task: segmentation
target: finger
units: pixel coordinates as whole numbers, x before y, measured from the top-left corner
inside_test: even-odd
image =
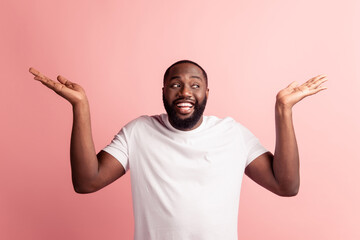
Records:
[[[70,81],[64,77],[60,75],[57,78],[57,80],[68,88],[73,89],[77,88],[77,84]]]
[[[32,67],[30,67],[29,70],[29,72],[36,76],[37,76],[41,73],[39,71]]]
[[[325,77],[326,78],[319,79],[315,82],[313,83],[312,87],[314,88],[318,88],[324,83],[328,81],[329,80]]]
[[[29,67],[29,72],[33,74],[35,76],[37,76],[43,78],[48,78],[46,76],[41,73],[37,70],[31,67],[30,69]]]
[[[43,83],[53,82],[52,81],[52,80],[45,76],[40,73],[37,75],[35,75],[34,79],[39,81]]]
[[[310,89],[318,88],[320,86],[325,82],[328,80],[326,75],[319,75],[319,76],[312,79],[304,84],[304,86],[308,87]]]
[[[34,69],[30,69],[32,70],[31,73],[33,73],[35,75],[34,79],[39,81],[44,85],[53,90],[56,92],[57,92],[62,89],[62,86],[64,86],[60,83],[58,83],[43,75],[38,71]]]
[[[29,72],[33,74],[35,76],[34,79],[39,81],[44,82],[52,81],[51,79],[42,74],[37,70],[31,67],[30,69],[29,67]]]
[[[328,77],[324,74],[321,74],[312,78],[308,81],[305,83],[310,83],[310,84],[319,80]]]
[[[42,80],[42,78],[38,76],[35,76],[34,79],[40,81]]]
[[[298,82],[295,81],[293,82],[286,87],[288,88],[294,88],[298,86]]]
[[[33,68],[30,68],[29,71],[34,75],[35,75],[34,79],[39,81],[44,85],[51,89],[58,94],[63,97],[67,99],[68,99],[69,96],[74,94],[74,91],[71,89],[75,84],[69,81],[65,78],[61,76],[58,76],[57,78],[59,82],[54,81],[40,73],[39,71]],[[71,86],[70,88],[67,86]]]
[[[321,74],[319,75],[313,78],[318,79],[326,77],[328,77],[324,74]]]
[[[65,85],[67,85],[67,83],[72,83],[64,77],[60,75],[57,77],[57,80],[61,83]]]
[[[327,87],[318,87],[320,88],[313,89],[311,90],[309,95],[311,95],[315,94],[319,92],[327,89]]]
[[[38,77],[39,81],[46,86],[51,89],[55,91],[56,92],[57,92],[62,88],[62,84],[56,82],[46,77]]]
[[[322,74],[317,76],[313,78],[312,78],[303,84],[301,85],[304,86],[310,89],[315,88],[316,88],[324,82],[326,81],[327,77],[326,75]]]

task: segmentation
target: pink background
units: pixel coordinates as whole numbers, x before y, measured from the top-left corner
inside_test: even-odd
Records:
[[[98,150],[104,147],[124,124],[140,115],[164,113],[161,97],[162,76],[166,68],[176,60],[191,59],[203,66],[208,71],[210,92],[206,114],[233,117],[250,129],[270,151],[274,148],[274,119],[273,108],[276,93],[293,81],[302,82],[318,74],[328,74],[328,90],[301,102],[294,108],[294,118],[301,158],[301,189],[296,198],[281,198],[270,193],[244,177],[239,215],[239,239],[360,239],[358,228],[360,220],[360,193],[358,183],[360,179],[359,128],[360,54],[360,2],[355,0],[331,1],[326,0],[220,1],[159,1],[75,1],[21,0],[0,2],[1,51],[1,69],[0,104],[1,110],[0,239],[131,239],[133,235],[133,220],[129,174],[99,192],[89,195],[78,195],[73,191],[70,178],[69,145],[72,117],[70,104],[32,79],[27,69],[32,66],[54,79],[59,73],[84,86],[90,100],[94,141]]]

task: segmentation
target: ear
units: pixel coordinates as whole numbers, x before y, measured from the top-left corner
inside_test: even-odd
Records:
[[[206,92],[206,96],[208,99],[209,92],[209,88],[207,88]]]

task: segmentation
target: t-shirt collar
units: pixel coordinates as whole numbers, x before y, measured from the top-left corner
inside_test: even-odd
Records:
[[[196,128],[192,130],[186,131],[180,130],[173,127],[169,121],[168,115],[165,113],[160,116],[162,117],[164,124],[165,122],[166,127],[173,132],[179,133],[182,134],[191,134],[200,132],[205,127],[207,118],[206,116],[203,116],[203,119],[200,125]]]

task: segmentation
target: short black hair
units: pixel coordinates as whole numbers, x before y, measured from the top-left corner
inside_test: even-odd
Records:
[[[208,85],[208,81],[207,74],[203,68],[198,64],[197,63],[190,60],[181,60],[179,61],[178,61],[173,64],[169,67],[167,69],[165,72],[163,80],[163,84],[165,85],[165,81],[168,76],[171,69],[173,67],[176,65],[184,63],[187,63],[192,64],[200,68],[205,79],[206,85]]]

